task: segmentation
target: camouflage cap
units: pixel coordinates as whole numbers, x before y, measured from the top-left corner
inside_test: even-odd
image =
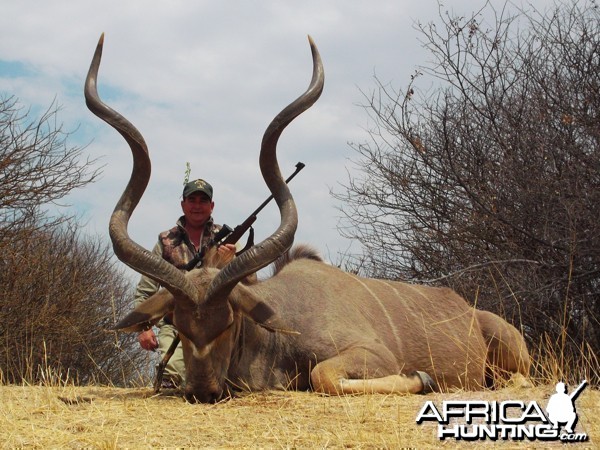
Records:
[[[182,196],[184,199],[190,195],[196,192],[201,192],[205,194],[212,200],[213,194],[213,189],[211,185],[206,181],[201,179],[196,179],[198,180],[191,181],[185,184]]]

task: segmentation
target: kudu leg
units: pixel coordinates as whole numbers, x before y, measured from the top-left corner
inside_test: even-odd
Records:
[[[498,316],[490,312],[477,310],[476,313],[487,347],[486,383],[487,387],[493,387],[501,380],[515,379],[514,384],[521,385],[527,385],[526,379],[529,375],[530,365],[530,358],[525,341],[521,333],[513,326]]]
[[[419,375],[415,373],[409,376],[399,375],[400,369],[397,365],[391,353],[386,349],[382,351],[373,352],[363,348],[344,350],[337,356],[321,362],[315,366],[311,373],[311,380],[312,386],[315,391],[331,395],[380,393],[384,394],[405,393],[418,394],[427,389]]]

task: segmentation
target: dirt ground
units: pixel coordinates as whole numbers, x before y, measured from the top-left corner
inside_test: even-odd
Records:
[[[544,408],[555,387],[550,385],[525,389],[509,388],[496,391],[431,394],[425,396],[371,395],[328,397],[306,392],[269,392],[248,394],[214,405],[189,405],[178,396],[166,393],[156,396],[148,389],[126,389],[110,387],[86,387],[0,386],[0,448],[95,448],[99,449],[146,448],[384,448],[490,447],[519,448],[559,447],[594,448],[600,444],[600,391],[585,388],[576,403],[579,421],[575,432],[588,434],[589,441],[577,444],[554,442],[478,441],[471,443],[449,439],[440,442],[437,436],[437,424],[429,421],[417,426],[415,419],[428,399],[439,405],[445,400],[520,400],[527,403],[534,399]]]

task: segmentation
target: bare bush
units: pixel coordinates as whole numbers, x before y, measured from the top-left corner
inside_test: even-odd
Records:
[[[148,365],[143,354],[132,350],[137,346],[132,337],[116,335],[107,331],[130,303],[132,287],[124,274],[116,269],[107,245],[94,238],[80,236],[79,227],[74,218],[61,215],[51,217],[41,209],[43,205],[61,199],[74,189],[92,182],[98,174],[90,160],[82,157],[82,148],[67,145],[68,135],[57,122],[58,107],[52,105],[38,120],[31,120],[24,112],[13,97],[0,100],[0,382],[75,381],[81,383],[96,381],[121,385],[138,377]]]
[[[61,199],[76,188],[84,186],[93,181],[98,174],[97,170],[91,170],[95,161],[83,157],[82,148],[68,145],[69,134],[58,121],[59,107],[53,104],[37,119],[30,118],[30,113],[22,108],[15,97],[0,98],[0,225],[5,232],[24,221],[28,221],[31,226],[30,217],[41,205]]]
[[[482,307],[499,313],[523,330],[533,347],[549,338],[571,361],[585,349],[600,354],[600,120],[600,14],[594,1],[559,5],[545,14],[536,11],[509,13],[507,6],[499,12],[489,4],[471,17],[456,17],[440,10],[440,23],[417,26],[434,61],[416,71],[406,90],[398,90],[378,80],[374,93],[366,95],[366,109],[373,123],[368,141],[353,146],[359,155],[355,162],[361,174],[351,178],[337,198],[343,200],[345,224],[340,231],[362,243],[366,257],[362,269],[370,275],[450,285]],[[436,79],[443,86],[429,93],[419,87],[423,79]]]
[[[55,381],[68,380],[83,383],[96,382],[122,384],[141,378],[147,363],[142,352],[137,351],[135,336],[110,332],[111,325],[128,309],[132,293],[131,284],[111,259],[111,250],[97,239],[80,237],[76,227],[64,224],[44,230],[34,226],[20,234],[18,239],[7,246],[0,258],[0,297],[2,304],[0,311],[0,363],[5,381],[13,383],[23,381],[38,382],[50,377]]]

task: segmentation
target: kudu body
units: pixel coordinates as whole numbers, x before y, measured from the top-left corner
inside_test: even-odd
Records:
[[[110,233],[115,253],[127,265],[159,282],[164,288],[135,309],[114,327],[121,331],[138,331],[149,328],[170,312],[182,338],[186,370],[185,397],[191,401],[211,402],[222,398],[230,388],[263,389],[312,389],[330,394],[373,392],[420,392],[433,386],[429,374],[440,388],[477,388],[483,386],[491,370],[498,369],[504,373],[529,373],[529,358],[523,338],[515,328],[496,315],[472,308],[452,290],[358,277],[322,262],[312,251],[302,248],[271,278],[249,286],[238,282],[276,260],[290,249],[297,224],[297,215],[293,199],[281,176],[276,157],[276,143],[283,129],[296,117],[311,106],[321,94],[324,78],[321,60],[314,43],[309,38],[313,59],[313,76],[308,90],[287,107],[271,123],[264,134],[260,157],[261,172],[281,211],[281,224],[271,236],[219,269],[211,266],[209,253],[202,268],[184,274],[133,242],[127,234],[127,222],[144,191],[150,176],[150,162],[145,142],[133,125],[102,102],[97,94],[96,81],[104,37],[99,42],[86,80],[85,95],[89,109],[119,131],[128,142],[134,157],[134,169],[129,182],[111,217]]]

